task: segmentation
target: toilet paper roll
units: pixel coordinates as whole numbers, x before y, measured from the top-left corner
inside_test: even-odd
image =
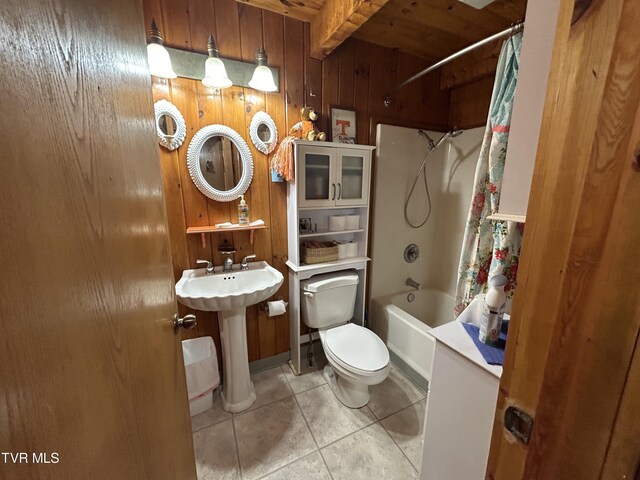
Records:
[[[340,231],[345,230],[346,220],[346,216],[342,215],[337,215],[335,216],[329,216],[329,230],[332,231]]]
[[[346,215],[345,229],[350,230],[356,230],[360,228],[360,215]]]
[[[267,302],[268,306],[268,316],[271,317],[281,315],[285,313],[288,303],[282,300],[273,301]]]
[[[358,254],[358,242],[349,242],[345,243],[338,244],[338,258],[341,259],[356,257]]]

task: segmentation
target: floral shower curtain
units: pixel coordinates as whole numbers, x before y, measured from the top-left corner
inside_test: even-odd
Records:
[[[517,79],[522,33],[518,33],[503,43],[498,63],[487,124],[474,179],[474,188],[461,251],[455,305],[455,316],[459,315],[477,294],[486,292],[489,277],[503,273],[508,279],[505,289],[507,296],[507,311],[510,311],[510,302],[514,292],[522,234],[521,225],[513,222],[487,220],[487,216],[497,212],[498,208],[508,140],[513,102]]]

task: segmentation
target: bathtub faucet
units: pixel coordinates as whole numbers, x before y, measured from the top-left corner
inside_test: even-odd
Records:
[[[410,277],[406,279],[405,285],[409,286],[417,290],[420,290],[421,286],[421,284],[417,282]]]

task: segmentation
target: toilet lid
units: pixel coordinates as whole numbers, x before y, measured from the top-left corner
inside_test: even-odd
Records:
[[[375,333],[368,329],[351,323],[342,326],[328,329],[325,333],[325,347],[329,349],[334,356],[341,361],[350,366],[363,371],[375,371],[386,367],[389,362],[389,354],[386,345]]]

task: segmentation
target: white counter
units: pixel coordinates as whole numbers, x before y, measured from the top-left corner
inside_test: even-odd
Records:
[[[478,366],[499,379],[503,370],[502,366],[488,364],[477,348],[473,341],[460,322],[454,321],[438,327],[428,332],[438,341],[455,351]]]

